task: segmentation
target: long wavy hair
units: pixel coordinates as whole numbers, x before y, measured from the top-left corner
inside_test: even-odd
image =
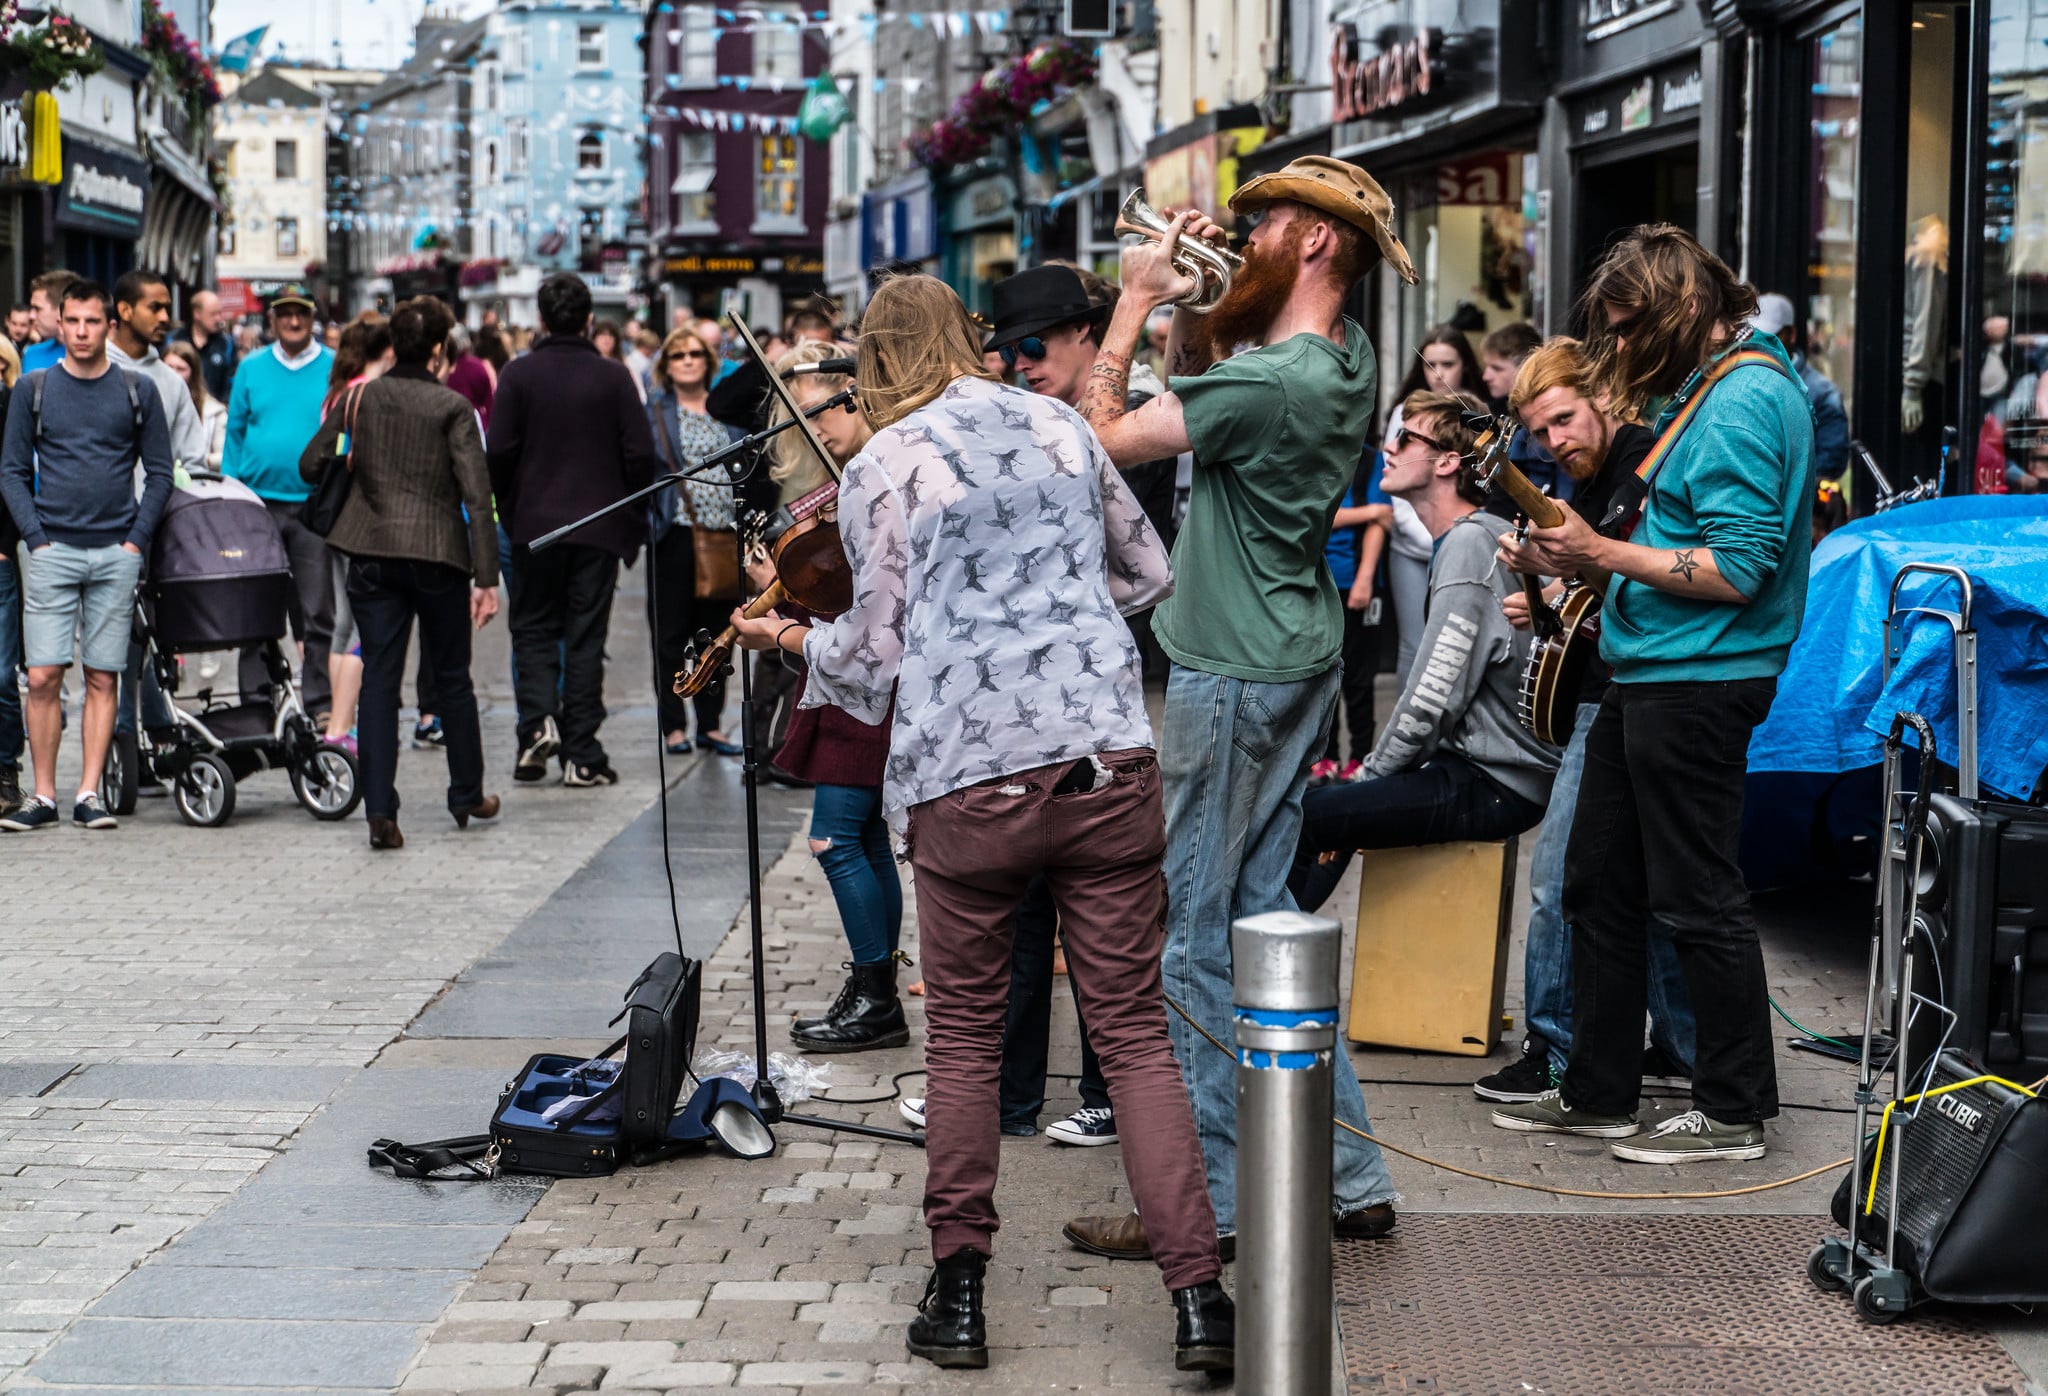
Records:
[[[979,338],[959,297],[945,282],[921,273],[885,279],[877,288],[862,317],[858,342],[857,377],[861,410],[873,429],[881,430],[936,398],[950,383],[964,376],[999,382],[983,365]]]
[[[1639,225],[1613,245],[1587,285],[1580,302],[1585,348],[1610,411],[1625,419],[1641,414],[1648,400],[1677,391],[1693,372],[1739,337],[1757,308],[1757,292],[1687,231],[1670,223]],[[1619,323],[1610,324],[1610,310],[1620,313]]]

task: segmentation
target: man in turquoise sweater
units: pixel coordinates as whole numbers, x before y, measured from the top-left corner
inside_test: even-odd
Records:
[[[330,555],[323,539],[300,524],[296,512],[311,490],[298,471],[300,456],[320,425],[333,355],[313,337],[315,305],[303,288],[293,283],[279,292],[268,305],[273,344],[243,361],[234,377],[223,454],[223,473],[246,484],[263,499],[283,534],[296,592],[290,615],[293,631],[302,646],[302,694],[309,713],[319,716],[332,704],[327,660],[334,615]],[[254,696],[270,683],[259,647],[243,650],[239,684],[244,696]]]
[[[1560,1089],[1492,1112],[1500,1128],[1612,1138],[1616,1157],[1646,1163],[1757,1159],[1766,1151],[1762,1122],[1779,1111],[1766,983],[1756,920],[1737,860],[1749,736],[1766,715],[1803,613],[1808,580],[1815,435],[1804,391],[1783,348],[1767,336],[1745,337],[1757,294],[1687,233],[1671,225],[1645,225],[1615,245],[1587,288],[1585,305],[1596,369],[1617,412],[1642,412],[1661,435],[1647,462],[1642,520],[1627,541],[1604,538],[1568,509],[1560,527],[1501,537],[1501,559],[1521,573],[1579,576],[1604,588],[1601,655],[1616,671],[1587,739],[1584,771],[1566,854],[1564,913],[1573,930],[1576,1032]],[[1637,1137],[1647,935],[1653,920],[1669,928],[1694,1001],[1698,1028],[1691,1108]]]

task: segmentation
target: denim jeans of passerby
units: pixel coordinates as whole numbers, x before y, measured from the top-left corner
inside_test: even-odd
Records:
[[[1160,751],[1166,798],[1168,930],[1164,963],[1165,991],[1219,1042],[1234,1042],[1230,928],[1237,917],[1298,908],[1286,885],[1299,843],[1302,801],[1310,765],[1326,742],[1340,687],[1338,667],[1304,680],[1276,684],[1243,680],[1175,665],[1169,677]],[[1169,1009],[1168,1022],[1194,1111],[1210,1196],[1221,1232],[1235,1232],[1236,1170],[1235,1062]],[[1397,1195],[1379,1147],[1345,1130],[1334,1130],[1333,1205],[1340,1213],[1393,1200]],[[1337,1119],[1370,1133],[1362,1089],[1347,1052],[1336,1052],[1333,1084]]]
[[[1532,850],[1530,872],[1530,908],[1525,958],[1525,1017],[1529,1036],[1545,1048],[1554,1071],[1561,1074],[1569,1057],[1572,1031],[1572,971],[1571,930],[1562,913],[1565,852],[1585,761],[1586,740],[1599,704],[1580,703],[1572,735],[1563,751],[1546,816]],[[1695,1033],[1690,996],[1676,950],[1667,932],[1653,924],[1648,946],[1650,1042],[1688,1070],[1692,1065]]]
[[[1489,778],[1477,765],[1454,752],[1439,751],[1421,765],[1378,778],[1332,784],[1309,792],[1304,800],[1302,832],[1289,881],[1290,892],[1303,911],[1318,911],[1340,882],[1355,850],[1418,846],[1468,840],[1497,842],[1528,830],[1542,818],[1543,806],[1512,792]]]
[[[903,904],[902,893],[882,809],[882,788],[821,784],[815,788],[809,836],[836,903],[855,964],[875,964],[888,960],[899,944]]]
[[[1652,919],[1669,929],[1690,989],[1697,1025],[1691,1096],[1695,1109],[1721,1124],[1748,1124],[1774,1117],[1779,1107],[1766,976],[1757,921],[1738,860],[1749,739],[1769,710],[1776,687],[1775,679],[1610,684],[1588,735],[1584,768],[1566,858],[1564,915],[1574,928],[1574,1041],[1561,1088],[1564,1104],[1591,1114],[1633,1114],[1641,1091],[1639,1046],[1646,1007],[1647,947]]]
[[[22,600],[20,572],[12,558],[0,558],[0,770],[18,770],[24,749],[25,733],[18,677],[22,661]]]
[[[1000,1083],[1001,1123],[1008,1130],[1034,1125],[1044,1107],[1058,915],[1047,878],[1033,877],[1018,905],[1014,919],[1010,994],[1005,1025]],[[1112,1106],[1084,1019],[1080,1019],[1078,990],[1075,999],[1080,1031],[1081,1071],[1077,1087],[1084,1107],[1107,1110]]]

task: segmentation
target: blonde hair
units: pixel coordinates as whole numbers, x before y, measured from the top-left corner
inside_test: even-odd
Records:
[[[772,438],[770,476],[780,486],[783,500],[794,499],[827,482],[827,473],[801,439],[798,430],[787,430]],[[854,357],[856,350],[851,344],[825,341],[806,341],[780,356],[772,366],[779,376],[800,365],[820,363],[828,359]],[[852,381],[849,375],[822,373],[804,376],[808,383],[828,396],[837,393]],[[771,397],[772,409],[768,425],[773,426],[790,419],[779,397]],[[794,381],[785,379],[791,386],[794,397]]]
[[[937,397],[950,383],[962,377],[999,381],[984,365],[980,340],[959,297],[948,284],[929,275],[913,274],[886,279],[877,288],[862,317],[856,364],[862,413],[876,431],[902,419]]]
[[[1530,352],[1520,365],[1508,398],[1509,408],[1518,414],[1532,402],[1553,388],[1566,388],[1591,401],[1597,401],[1598,391],[1593,365],[1580,341],[1572,337],[1559,336],[1546,341]]]

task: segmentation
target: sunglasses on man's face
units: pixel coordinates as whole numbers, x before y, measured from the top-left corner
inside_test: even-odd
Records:
[[[1404,426],[1397,432],[1396,451],[1405,449],[1411,441],[1419,441],[1434,450],[1441,452],[1447,449],[1438,441],[1420,432]]]
[[[998,352],[1007,369],[1014,370],[1020,358],[1038,361],[1046,356],[1047,348],[1043,339],[1037,336],[1027,336],[1011,345],[1003,346]]]

